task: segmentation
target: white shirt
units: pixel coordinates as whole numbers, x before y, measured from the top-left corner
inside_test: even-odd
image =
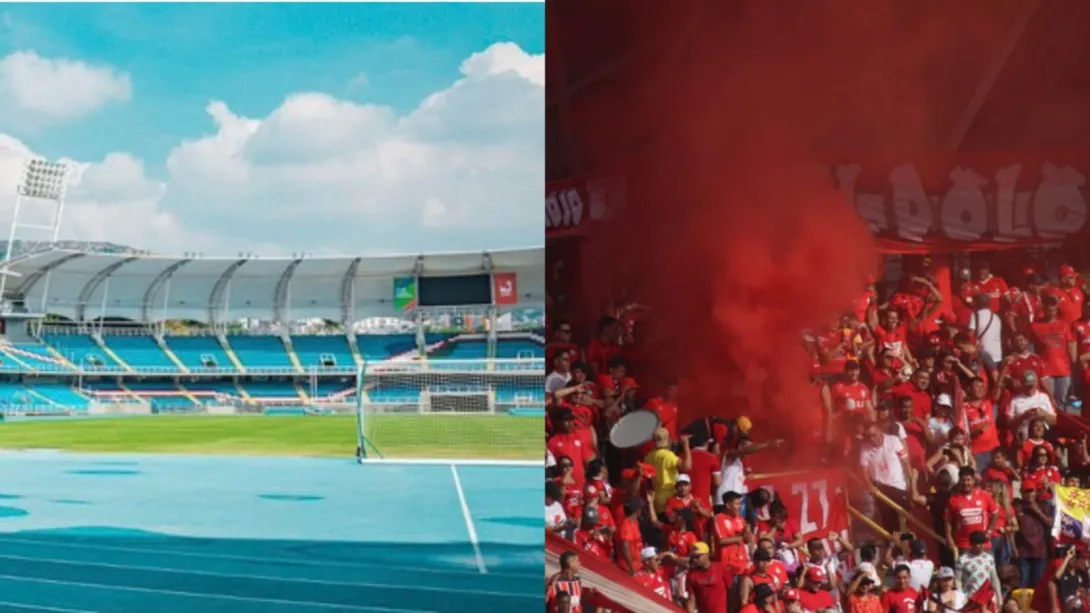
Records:
[[[548,449],[546,451],[546,457],[545,464],[546,468],[554,467],[557,463],[555,458]]]
[[[884,435],[882,445],[874,446],[868,442],[860,454],[861,467],[866,471],[870,479],[875,484],[903,491],[908,491],[908,483],[901,460],[908,457],[903,443],[896,436]]]
[[[555,502],[551,505],[547,505],[545,508],[545,520],[546,528],[552,528],[558,525],[567,519],[567,518],[562,505],[560,502]]]
[[[571,378],[571,374],[552,371],[545,379],[545,391],[548,393],[554,393],[558,390],[566,387]]]
[[[933,575],[935,566],[933,561],[924,558],[899,562],[909,567],[910,571],[910,587],[918,591],[929,586]]]
[[[1001,318],[989,309],[978,309],[970,316],[969,327],[975,331],[979,339],[981,351],[997,364],[1002,361],[1002,325]]]
[[[1033,409],[1040,409],[1047,414],[1056,415],[1051,400],[1047,394],[1041,390],[1037,390],[1036,392],[1028,396],[1017,395],[1011,398],[1007,415],[1008,419],[1014,419],[1024,414]],[[1025,439],[1028,435],[1028,426],[1030,420],[1025,420],[1020,426],[1018,432],[1020,438]]]
[[[744,465],[740,457],[730,458],[724,457],[721,467],[721,483],[716,493],[715,500],[721,501],[724,494],[729,491],[733,491],[742,494],[748,493],[745,478],[745,470]]]

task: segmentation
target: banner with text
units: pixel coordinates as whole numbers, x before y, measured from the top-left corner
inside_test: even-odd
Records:
[[[619,215],[623,210],[625,202],[625,181],[621,176],[586,176],[547,183],[545,196],[546,230],[547,238],[585,234],[591,222],[607,221]]]
[[[862,155],[830,165],[834,183],[875,234],[880,250],[889,253],[910,253],[991,250],[1045,243],[1058,243],[1087,231],[1088,213],[1086,176],[1090,169],[1090,151],[1061,151],[1044,154],[987,152],[904,158],[877,159],[872,155]]]
[[[773,476],[751,480],[750,484],[751,488],[761,487],[780,497],[787,510],[788,517],[797,521],[801,533],[807,538],[814,536],[825,536],[832,532],[846,535],[850,527],[846,490],[846,479],[843,470],[828,469],[783,476]]]
[[[514,305],[518,303],[517,280],[517,273],[493,273],[493,301],[495,305]]]

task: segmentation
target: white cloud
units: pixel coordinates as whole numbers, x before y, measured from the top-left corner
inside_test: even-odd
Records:
[[[544,56],[527,54],[513,44],[497,44],[468,58],[461,66],[461,78],[425,99],[411,112],[399,115],[393,108],[341,100],[320,92],[295,92],[266,118],[241,117],[224,102],[213,101],[206,107],[214,133],[180,143],[169,153],[165,182],[149,180],[140,161],[121,152],[99,161],[80,165],[79,185],[72,190],[63,236],[120,242],[161,252],[198,250],[211,254],[251,250],[268,255],[298,251],[318,253],[356,253],[461,250],[539,245],[543,242],[543,212],[539,198],[544,179]],[[0,225],[12,206],[4,196],[11,193],[18,175],[17,164],[31,154],[24,144],[0,134]]]
[[[60,123],[87,116],[108,103],[128,101],[131,95],[131,84],[129,76],[104,66],[97,66],[75,60],[42,58],[33,51],[19,51],[0,58],[0,111],[8,115],[7,119],[39,125]]]

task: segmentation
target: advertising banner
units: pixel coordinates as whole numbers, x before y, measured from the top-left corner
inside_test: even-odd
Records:
[[[417,285],[415,277],[400,277],[394,279],[394,286],[393,290],[394,298],[394,307],[397,312],[406,312],[411,311],[417,307]]]
[[[516,273],[493,273],[493,300],[495,305],[514,305],[518,303],[517,279]]]

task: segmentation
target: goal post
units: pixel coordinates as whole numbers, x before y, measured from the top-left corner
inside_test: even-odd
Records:
[[[479,359],[364,362],[358,370],[355,389],[357,455],[360,462],[379,460],[404,461],[456,461],[542,464],[544,457],[544,361],[539,358],[522,359]]]

